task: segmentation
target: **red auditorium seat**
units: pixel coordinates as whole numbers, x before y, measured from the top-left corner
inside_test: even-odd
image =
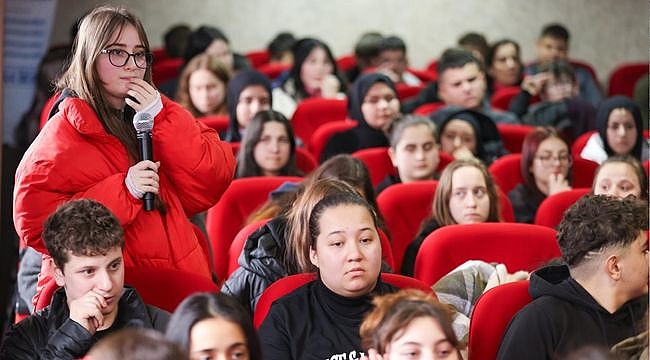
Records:
[[[208,210],[206,220],[206,228],[213,253],[216,273],[220,282],[225,278],[228,267],[228,251],[233,240],[244,225],[246,220],[251,213],[268,200],[269,193],[277,188],[286,181],[301,182],[302,177],[251,177],[233,180],[216,205]]]
[[[427,69],[423,70],[408,67],[407,71],[408,71],[414,75],[420,80],[424,83],[433,82],[437,81],[438,76],[436,72],[435,71],[433,72]]]
[[[336,99],[312,98],[301,101],[298,105],[291,119],[291,123],[296,137],[301,139],[303,146],[308,147],[314,133],[321,125],[331,122],[345,120],[347,115],[347,100]]]
[[[578,158],[586,145],[589,139],[592,135],[597,133],[597,131],[590,131],[585,133],[584,133],[577,137],[574,141],[571,146],[571,153],[574,158]]]
[[[206,125],[215,130],[220,134],[224,133],[227,131],[229,124],[229,115],[213,115],[215,116],[210,116],[198,117],[197,119]]]
[[[397,84],[396,85],[396,89],[398,98],[402,101],[403,101],[410,98],[415,96],[421,92],[425,87],[424,85],[420,85],[412,86],[401,83]]]
[[[496,262],[505,264],[509,272],[514,272],[520,270],[532,271],[554,258],[560,256],[560,250],[556,238],[556,231],[550,228],[537,225],[517,223],[479,223],[475,224],[450,225],[439,228],[430,234],[424,241],[416,257],[414,277],[430,285],[434,284],[444,276],[457,267],[469,260],[482,260],[488,262]]]
[[[620,95],[624,95],[633,98],[634,94],[634,88],[637,81],[642,77],[648,75],[650,63],[646,62],[637,62],[633,63],[625,63],[618,66],[613,70],[609,78],[607,96]]]
[[[338,69],[342,72],[346,72],[352,70],[356,65],[356,59],[354,55],[352,54],[348,54],[337,58],[336,61]]]
[[[538,225],[554,228],[561,222],[564,212],[579,199],[590,192],[592,188],[573,188],[575,189],[554,194],[543,200],[538,209],[535,218],[534,223]]]
[[[504,147],[511,153],[520,153],[522,149],[523,142],[526,136],[535,129],[535,127],[526,125],[513,124],[497,123],[497,128],[500,134],[504,144]]]
[[[265,48],[260,50],[255,50],[245,53],[246,58],[248,59],[252,67],[257,69],[263,65],[268,64],[270,60],[270,54]]]
[[[431,114],[447,105],[443,102],[434,102],[432,103],[426,103],[416,108],[413,112],[413,114],[427,116],[431,115]]]
[[[274,80],[280,76],[283,72],[288,71],[292,66],[288,64],[276,63],[267,63],[269,64],[264,64],[257,68],[257,70],[266,76],[271,80]]]
[[[515,97],[521,92],[521,88],[517,86],[510,86],[508,87],[504,87],[498,90],[492,95],[491,100],[491,104],[493,108],[505,111],[509,110],[510,103],[514,97]]]
[[[155,61],[152,65],[152,76],[154,84],[158,86],[167,80],[176,77],[180,75],[180,70],[183,64],[183,58],[169,58],[158,61]]]
[[[328,122],[318,127],[313,133],[308,143],[307,148],[316,160],[320,162],[321,155],[330,138],[337,133],[349,130],[356,126],[356,121],[350,120],[342,120],[340,121]]]
[[[529,280],[525,280],[503,284],[495,287],[480,296],[477,301],[471,315],[468,343],[468,356],[470,360],[492,360],[496,359],[502,338],[510,321],[519,310],[533,300],[528,292]]]

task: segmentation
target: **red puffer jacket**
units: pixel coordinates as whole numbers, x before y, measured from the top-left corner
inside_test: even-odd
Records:
[[[92,108],[83,99],[67,98],[60,104],[60,110],[47,124],[28,150],[17,169],[14,193],[14,223],[21,240],[38,251],[47,254],[41,235],[43,222],[62,202],[79,198],[92,198],[107,206],[117,217],[125,229],[126,243],[124,249],[125,266],[133,266],[174,268],[210,276],[207,256],[198,242],[188,217],[207,209],[216,203],[230,183],[234,173],[235,160],[229,144],[221,141],[215,131],[198,122],[181,106],[163,96],[163,109],[156,117],[152,133],[153,141],[154,159],[161,162],[159,172],[160,196],[168,210],[164,215],[158,211],[144,212],[141,201],[130,195],[124,182],[128,170],[133,164],[129,159],[125,148],[119,140],[106,132]]]

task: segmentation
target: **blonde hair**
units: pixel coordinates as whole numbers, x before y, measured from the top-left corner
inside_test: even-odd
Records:
[[[231,75],[229,70],[226,65],[215,56],[203,53],[196,56],[191,59],[184,68],[179,78],[178,89],[176,95],[176,99],[183,107],[187,109],[196,117],[201,117],[205,115],[198,110],[194,105],[189,94],[189,80],[192,74],[198,70],[208,70],[220,80],[224,85],[224,99],[222,103],[218,105],[217,110],[220,108],[226,109],[226,91]]]

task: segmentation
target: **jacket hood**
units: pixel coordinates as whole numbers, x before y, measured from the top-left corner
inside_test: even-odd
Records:
[[[243,268],[254,273],[264,276],[279,273],[286,274],[283,263],[285,248],[285,231],[287,223],[285,218],[279,216],[271,220],[250,235],[246,241],[243,249],[238,260],[239,265]]]
[[[631,315],[631,320],[641,318],[643,313],[647,307],[648,302],[647,295],[628,301],[623,305],[612,315],[604,308],[576,281],[571,277],[568,267],[564,265],[559,266],[548,266],[540,269],[532,273],[530,278],[529,293],[535,299],[544,296],[552,296],[590,309],[596,312],[603,317],[627,317]]]
[[[257,85],[264,87],[268,93],[270,101],[270,106],[272,106],[272,90],[271,83],[265,75],[255,70],[245,70],[238,74],[229,81],[227,91],[227,103],[229,114],[229,126],[227,133],[226,140],[232,142],[242,141],[239,132],[239,126],[236,111],[237,106],[241,92],[247,87]]]

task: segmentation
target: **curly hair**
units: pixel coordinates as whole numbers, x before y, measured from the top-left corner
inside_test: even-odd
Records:
[[[648,207],[647,202],[630,197],[620,200],[614,197],[599,195],[588,195],[580,199],[565,212],[563,219],[558,227],[558,242],[562,253],[562,257],[569,267],[574,268],[585,262],[588,258],[588,253],[606,248],[628,245],[635,241],[641,230],[648,230]]]
[[[397,292],[373,298],[374,309],[366,315],[360,327],[360,332],[362,347],[367,350],[371,348],[376,350],[381,354],[385,354],[390,343],[395,339],[396,335],[404,329],[415,319],[425,317],[432,318],[438,322],[446,338],[458,352],[463,346],[454,334],[452,327],[452,317],[453,311],[450,306],[441,304],[432,293],[426,293],[420,290],[410,289],[405,289]]]
[[[105,255],[112,249],[116,247],[124,248],[124,231],[117,218],[103,205],[95,200],[87,199],[80,199],[65,203],[49,216],[44,224],[42,237],[46,247],[56,266],[63,271],[70,253],[77,256],[90,256]]]

